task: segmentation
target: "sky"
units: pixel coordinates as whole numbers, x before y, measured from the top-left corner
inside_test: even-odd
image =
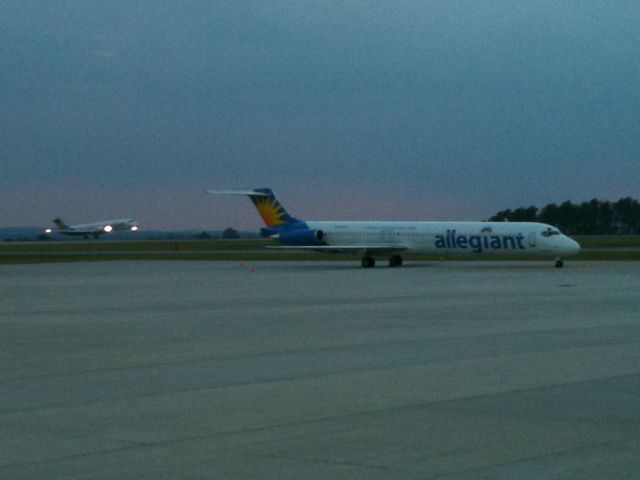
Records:
[[[484,220],[501,209],[591,199],[616,200],[625,196],[640,197],[640,1],[423,0],[370,1],[240,0],[22,0],[1,2],[0,37],[0,227],[48,225],[58,215],[70,224],[131,216],[147,229],[259,229],[261,221],[247,198],[209,196],[205,189],[272,187],[290,214],[306,219]]]

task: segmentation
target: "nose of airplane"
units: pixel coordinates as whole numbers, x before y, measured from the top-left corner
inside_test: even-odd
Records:
[[[580,252],[581,248],[580,244],[574,240],[568,237],[565,237],[564,242],[564,248],[567,250],[568,254],[576,254]]]

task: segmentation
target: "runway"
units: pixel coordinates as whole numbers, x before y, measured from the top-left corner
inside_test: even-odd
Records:
[[[0,266],[0,479],[258,478],[263,479],[464,479],[639,478],[640,466],[640,262],[567,262],[565,269],[555,269],[551,262],[415,262],[401,268],[360,269],[359,262],[298,262],[118,261]]]

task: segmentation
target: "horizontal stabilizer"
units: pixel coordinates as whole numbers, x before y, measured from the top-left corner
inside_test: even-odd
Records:
[[[254,190],[212,190],[210,189],[206,191],[211,194],[232,195],[237,195],[258,196],[272,196],[272,194],[262,192]]]

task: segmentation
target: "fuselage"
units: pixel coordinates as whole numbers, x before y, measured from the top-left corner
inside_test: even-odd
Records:
[[[95,223],[71,225],[62,225],[58,224],[58,232],[65,235],[98,235],[111,232],[127,230],[130,231],[138,231],[138,223],[132,219],[115,219]]]
[[[550,225],[532,222],[425,222],[403,221],[306,221],[308,228],[322,232],[323,243],[327,245],[342,245],[395,246],[411,251],[430,253],[465,254],[479,254],[565,256],[577,253],[580,249],[579,244]]]

